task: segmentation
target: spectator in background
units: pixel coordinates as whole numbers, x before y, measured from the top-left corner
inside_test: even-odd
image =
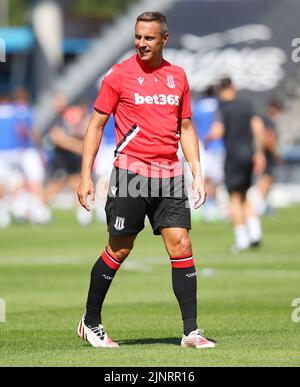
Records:
[[[211,131],[208,135],[206,141],[210,141],[220,138],[224,138],[226,151],[225,170],[225,183],[230,196],[231,216],[234,225],[235,243],[232,251],[237,252],[245,250],[252,246],[258,246],[262,238],[262,232],[260,220],[253,207],[247,199],[247,192],[252,183],[252,172],[262,173],[265,167],[264,146],[264,125],[260,117],[256,115],[250,102],[237,96],[237,90],[230,78],[226,78],[221,81],[219,90],[220,102],[219,112],[214,125]]]
[[[202,98],[192,104],[193,120],[200,142],[201,151],[203,166],[203,170],[207,194],[207,201],[202,210],[204,219],[208,221],[214,221],[220,219],[220,210],[217,203],[217,190],[224,180],[224,162],[225,152],[223,139],[217,139],[207,143],[204,142],[207,136],[210,131],[216,117],[216,113],[218,109],[218,102],[214,87],[210,85],[204,92]]]
[[[95,161],[94,172],[95,177],[96,181],[96,196],[95,207],[97,220],[101,223],[106,223],[106,217],[105,208],[110,178],[112,170],[112,166],[114,161],[114,155],[116,139],[115,138],[115,121],[113,115],[111,115],[105,127],[105,131],[103,135],[100,151],[99,151]]]
[[[26,90],[20,89],[14,92],[14,98],[15,118],[18,141],[19,157],[19,162],[23,177],[23,186],[13,203],[12,210],[15,217],[21,221],[26,220],[39,224],[47,224],[51,219],[51,215],[50,211],[45,204],[44,186],[45,180],[45,167],[42,159],[41,152],[38,146],[40,142],[40,137],[34,125],[34,117],[32,108],[30,105],[28,94]]]
[[[275,120],[278,115],[282,112],[283,108],[279,102],[275,100],[271,100],[268,105],[267,114],[263,118],[265,126],[265,134],[264,149],[266,160],[266,166],[264,171],[257,181],[257,186],[260,198],[258,202],[260,204],[257,210],[260,215],[264,215],[270,208],[268,203],[268,199],[269,195],[274,179],[274,170],[277,163],[281,160],[277,152],[277,137]]]
[[[0,96],[0,172],[0,229],[6,228],[10,225],[11,219],[9,208],[9,203],[7,199],[7,194],[11,194],[21,185],[20,176],[17,170],[19,157],[17,132],[15,110],[10,98],[4,96]]]
[[[57,121],[50,131],[49,135],[54,147],[53,154],[53,158],[50,165],[50,180],[46,189],[46,199],[49,204],[57,194],[65,188],[69,188],[74,194],[74,199],[77,206],[76,213],[77,221],[83,225],[89,225],[92,221],[92,215],[83,209],[78,202],[76,193],[80,182],[81,160],[83,131],[86,126],[86,121],[88,118],[88,108],[82,103],[67,107],[66,98],[62,95],[56,95],[53,101],[58,117]]]

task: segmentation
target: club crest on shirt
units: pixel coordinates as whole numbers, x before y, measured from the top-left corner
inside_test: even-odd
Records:
[[[172,75],[168,75],[167,78],[167,83],[168,87],[173,89],[174,88],[176,87],[175,80],[174,82],[174,77]]]
[[[119,231],[122,231],[125,227],[125,218],[120,217],[116,217],[116,222],[115,220],[114,228]]]

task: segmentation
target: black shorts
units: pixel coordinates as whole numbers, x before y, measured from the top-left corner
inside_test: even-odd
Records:
[[[253,167],[252,160],[248,160],[250,161],[241,163],[235,162],[230,161],[225,163],[225,184],[229,193],[238,192],[245,194],[252,184],[252,177]]]
[[[61,149],[57,148],[55,151],[54,158],[51,165],[50,169],[50,173],[52,177],[57,178],[64,177],[65,174],[69,175],[76,174],[80,174],[81,170],[81,166],[82,160],[81,156],[71,152]]]
[[[107,218],[108,232],[113,235],[137,235],[144,227],[145,216],[148,216],[154,235],[160,235],[160,228],[182,228],[191,229],[191,218],[188,198],[185,192],[184,181],[183,176],[176,177],[168,179],[148,178],[114,167],[110,181],[107,201],[105,209]]]

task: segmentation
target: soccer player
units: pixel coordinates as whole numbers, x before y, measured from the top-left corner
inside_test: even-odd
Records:
[[[53,158],[50,168],[51,179],[46,188],[46,199],[48,203],[61,191],[67,186],[76,197],[77,190],[80,180],[81,158],[83,138],[83,132],[82,128],[87,124],[88,110],[84,103],[79,103],[72,106],[67,106],[65,96],[57,93],[52,101],[58,114],[58,118],[53,127],[49,133],[49,137],[54,147]],[[88,213],[79,205],[77,200],[76,215],[78,223],[84,226],[90,225],[92,221],[92,214]]]
[[[276,166],[280,160],[277,149],[277,137],[275,120],[278,115],[282,113],[283,107],[279,102],[274,99],[269,102],[267,110],[267,114],[263,118],[265,126],[265,136],[264,149],[266,160],[266,165],[265,169],[262,174],[259,178],[257,182],[257,186],[258,190],[261,200],[259,200],[260,205],[258,211],[260,215],[266,214],[270,209],[268,201],[268,197],[273,184],[274,178],[274,170]]]
[[[39,135],[34,125],[34,117],[33,110],[30,104],[29,96],[26,90],[19,89],[14,92],[14,103],[18,140],[18,144],[20,152],[19,157],[20,168],[24,178],[24,186],[17,196],[12,205],[13,212],[16,218],[20,220],[29,220],[33,223],[42,224],[47,224],[51,219],[51,213],[45,204],[44,195],[44,186],[46,175],[45,167],[43,162],[39,145],[40,141]]]
[[[247,249],[251,246],[258,246],[261,242],[262,236],[262,232],[260,220],[251,204],[247,198],[247,192],[252,183],[252,172],[259,174],[263,172],[265,165],[265,159],[263,151],[264,137],[264,125],[262,120],[255,113],[250,102],[245,99],[240,98],[237,94],[237,90],[231,79],[225,78],[221,81],[219,90],[220,102],[219,112],[214,125],[206,140],[209,141],[224,137],[226,151],[225,170],[225,183],[230,196],[231,210],[231,215],[234,226],[235,244],[232,250],[236,253]]]
[[[115,348],[119,345],[108,337],[102,324],[101,313],[102,305],[111,283],[116,273],[133,248],[136,237],[143,228],[146,215],[149,219],[155,235],[162,235],[172,266],[173,289],[181,310],[184,332],[181,343],[182,347],[207,348],[215,347],[215,343],[206,339],[197,324],[196,274],[189,232],[191,227],[190,210],[187,204],[188,199],[183,188],[183,172],[177,156],[178,144],[180,140],[187,161],[190,163],[194,179],[195,206],[199,207],[204,204],[206,196],[202,174],[200,169],[198,139],[191,121],[190,92],[188,83],[184,70],[163,60],[163,49],[168,40],[168,30],[166,17],[158,12],[145,12],[137,18],[135,29],[135,41],[136,55],[113,67],[106,75],[95,103],[95,109],[84,138],[81,181],[78,191],[79,201],[89,211],[88,196],[94,201],[95,191],[92,179],[92,169],[106,123],[113,112],[116,123],[117,145],[106,208],[109,237],[108,243],[100,258],[93,267],[85,314],[78,327],[78,334],[95,347],[108,347]]]

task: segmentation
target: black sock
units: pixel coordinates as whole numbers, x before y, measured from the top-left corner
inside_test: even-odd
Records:
[[[85,324],[89,326],[95,327],[102,323],[101,311],[104,300],[113,279],[122,262],[117,259],[112,257],[105,251],[98,260],[95,264],[92,270],[91,275],[91,279],[87,302],[86,307],[86,311]]]
[[[187,335],[198,328],[197,323],[197,283],[196,270],[194,265],[189,267],[181,268],[175,268],[173,264],[172,273],[172,280],[174,293],[178,301],[181,311],[183,322],[184,335]]]

